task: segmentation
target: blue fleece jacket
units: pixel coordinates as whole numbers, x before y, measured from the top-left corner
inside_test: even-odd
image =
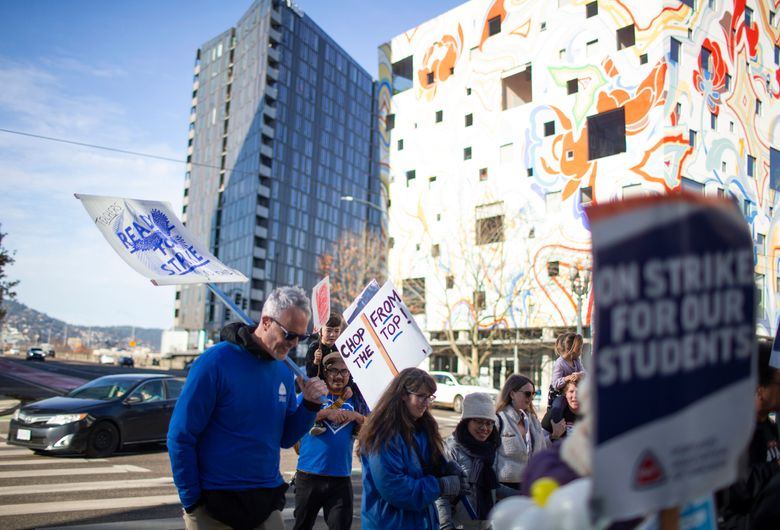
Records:
[[[363,530],[379,530],[391,528],[395,530],[435,530],[439,529],[438,518],[434,504],[441,492],[437,479],[432,475],[425,475],[414,449],[406,444],[400,435],[396,435],[389,444],[376,453],[361,454],[363,485],[361,520]],[[426,435],[416,432],[414,436],[419,446],[423,459],[430,461],[430,450]]]
[[[317,412],[297,405],[293,375],[282,361],[261,359],[238,345],[228,342],[220,342],[205,352],[193,365],[173,413],[169,428],[167,441],[173,476],[183,506],[189,507],[201,498],[201,490],[238,490],[276,487],[284,483],[280,471],[280,447],[291,447],[313,424]]]

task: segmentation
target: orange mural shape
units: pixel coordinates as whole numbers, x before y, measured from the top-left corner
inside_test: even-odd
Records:
[[[633,96],[627,91],[623,89],[616,89],[610,92],[602,92],[598,94],[597,111],[601,113],[621,107],[625,109],[625,119],[626,135],[632,135],[637,134],[646,128],[649,123],[649,112],[652,108],[665,103],[664,89],[667,70],[667,64],[660,61],[638,87]]]
[[[489,21],[496,17],[500,17],[500,22],[503,23],[506,17],[507,13],[504,7],[504,0],[494,0],[485,18],[483,25],[483,30],[478,48],[481,52],[484,43],[490,35],[489,28]]]
[[[588,159],[587,127],[584,128],[576,139],[571,120],[557,108],[551,107],[557,116],[563,130],[553,141],[552,148],[552,156],[558,167],[556,168],[551,167],[546,158],[542,157],[540,161],[545,171],[552,174],[558,173],[569,179],[562,191],[562,200],[566,199],[578,189],[583,178],[587,176],[588,172],[596,169],[596,162]]]
[[[457,37],[449,34],[443,36],[440,40],[435,42],[431,45],[423,56],[422,65],[418,70],[418,81],[423,90],[436,90],[436,83],[445,81],[453,74],[455,66],[462,52],[464,39],[462,27],[458,23],[457,33]]]

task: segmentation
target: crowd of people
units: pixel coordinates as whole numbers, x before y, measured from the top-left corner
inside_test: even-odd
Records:
[[[294,483],[294,529],[312,529],[320,510],[330,530],[351,528],[353,521],[352,455],[355,450],[362,464],[361,526],[365,529],[436,529],[487,528],[490,511],[503,498],[528,494],[537,479],[552,476],[559,485],[590,474],[589,437],[591,432],[585,370],[580,360],[583,337],[568,332],[558,337],[547,411],[540,420],[534,407],[535,381],[519,373],[508,376],[495,402],[488,393],[473,393],[464,398],[461,419],[450,436],[443,440],[430,409],[437,388],[434,379],[424,370],[409,367],[395,376],[370,412],[334,344],[347,325],[341,315],[333,313],[309,347],[306,360],[307,379],[297,378],[298,390],[292,372],[280,361],[308,335],[309,299],[298,287],[281,287],[269,294],[256,327],[233,323],[222,330],[222,341],[206,351],[192,368],[173,414],[167,439],[173,475],[184,510],[186,529],[252,529],[275,530],[284,528],[281,512],[288,486],[279,472],[280,449],[296,446],[299,453]],[[756,392],[756,429],[738,482],[717,496],[721,526],[728,529],[771,528],[779,520],[780,456],[777,427],[769,415],[780,407],[780,370],[769,367],[769,344],[759,345],[758,388]],[[628,521],[618,528],[632,528],[636,522]]]

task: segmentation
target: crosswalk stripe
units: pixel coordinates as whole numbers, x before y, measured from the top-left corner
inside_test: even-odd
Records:
[[[107,523],[80,524],[78,528],[82,530],[185,530],[184,522],[182,517],[175,518],[155,519],[111,522]],[[73,530],[74,526],[58,526],[56,527],[39,527],[38,530]]]
[[[57,465],[61,464],[80,463],[105,462],[108,459],[105,459],[70,458],[66,460],[56,460],[48,458],[43,458],[39,459],[32,459],[4,460],[0,461],[0,466],[27,465],[38,465],[53,464]],[[0,457],[8,455],[0,453]]]
[[[67,468],[39,470],[5,471],[0,473],[0,479],[7,478],[17,478],[40,477],[66,475],[64,476],[99,474],[115,474],[137,472],[149,472],[150,470],[142,467],[131,465],[115,465],[110,467],[82,468]]]
[[[38,503],[7,505],[0,506],[0,516],[9,516],[30,515],[50,513],[62,513],[67,512],[118,509],[126,510],[132,508],[161,506],[181,503],[177,494],[163,495],[140,497],[127,497],[103,499],[84,500]]]
[[[127,480],[106,481],[77,482],[54,484],[38,484],[22,486],[10,486],[0,487],[0,496],[52,493],[59,493],[116,489],[131,489],[164,487],[173,486],[173,481],[171,477],[158,477],[160,478]]]

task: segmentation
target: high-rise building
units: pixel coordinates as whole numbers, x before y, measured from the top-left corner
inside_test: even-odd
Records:
[[[639,194],[673,193],[684,188],[708,195],[730,196],[741,207],[754,235],[756,280],[759,290],[759,330],[768,333],[776,321],[780,283],[774,256],[780,237],[774,207],[780,184],[780,144],[777,125],[780,93],[780,18],[772,1],[656,0],[625,2],[574,0],[473,0],[407,31],[380,47],[380,117],[384,117],[381,165],[389,182],[391,245],[388,271],[429,336],[435,351],[430,368],[469,372],[471,359],[497,386],[514,370],[532,375],[542,386],[543,365],[560,330],[575,330],[579,319],[588,331],[592,299],[583,281],[590,268],[590,234],[584,206]]]
[[[318,259],[346,231],[360,231],[379,226],[381,211],[373,211],[356,202],[341,201],[345,195],[374,204],[380,189],[373,152],[377,133],[373,120],[375,99],[373,78],[291,1],[256,0],[234,27],[209,40],[196,52],[184,198],[183,220],[220,260],[248,276],[249,283],[224,284],[220,287],[255,319],[259,319],[263,301],[270,290],[279,285],[296,284],[308,290],[319,280]],[[195,332],[200,342],[217,337],[218,331],[227,320],[236,320],[206,287],[195,285],[176,288],[175,327]]]

